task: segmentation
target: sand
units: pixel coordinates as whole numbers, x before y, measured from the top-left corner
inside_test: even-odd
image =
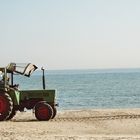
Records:
[[[33,114],[30,112],[22,112],[24,113],[18,112],[17,114],[12,120],[3,122],[0,122],[0,140],[55,140],[140,140],[140,109],[100,109],[96,110],[92,110],[62,111],[58,111],[56,118],[52,120],[47,122],[45,121],[37,121]]]

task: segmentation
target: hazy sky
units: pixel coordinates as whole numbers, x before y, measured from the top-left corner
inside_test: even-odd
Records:
[[[140,67],[140,0],[0,0],[0,61],[1,59],[0,65],[6,65],[10,62],[31,62],[41,66],[42,65],[49,69],[78,69],[85,68],[83,69],[98,68],[115,68]]]

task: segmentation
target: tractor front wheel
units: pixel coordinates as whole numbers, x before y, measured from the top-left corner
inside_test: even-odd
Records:
[[[51,119],[53,114],[53,109],[52,108],[48,103],[44,102],[40,102],[36,104],[35,109],[35,117],[40,121],[47,121]]]
[[[11,98],[8,94],[4,92],[0,92],[0,121],[3,121],[7,119],[11,113],[13,108],[13,103]]]
[[[53,114],[51,119],[54,119],[57,113],[57,111],[56,107],[52,107],[53,111]]]

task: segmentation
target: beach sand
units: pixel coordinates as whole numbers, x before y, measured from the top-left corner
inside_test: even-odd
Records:
[[[94,110],[90,110],[62,111],[58,111],[56,118],[52,120],[47,122],[45,121],[37,121],[32,112],[22,112],[24,113],[18,112],[17,115],[10,121],[0,122],[0,140],[55,140],[134,140],[140,140],[140,109],[96,109]]]

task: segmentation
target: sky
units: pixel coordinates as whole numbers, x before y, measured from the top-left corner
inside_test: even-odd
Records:
[[[82,69],[129,68],[140,68],[140,0],[0,0],[0,61],[1,59],[0,66],[6,66],[9,62],[26,63],[30,62],[38,65],[43,66],[47,69]]]

